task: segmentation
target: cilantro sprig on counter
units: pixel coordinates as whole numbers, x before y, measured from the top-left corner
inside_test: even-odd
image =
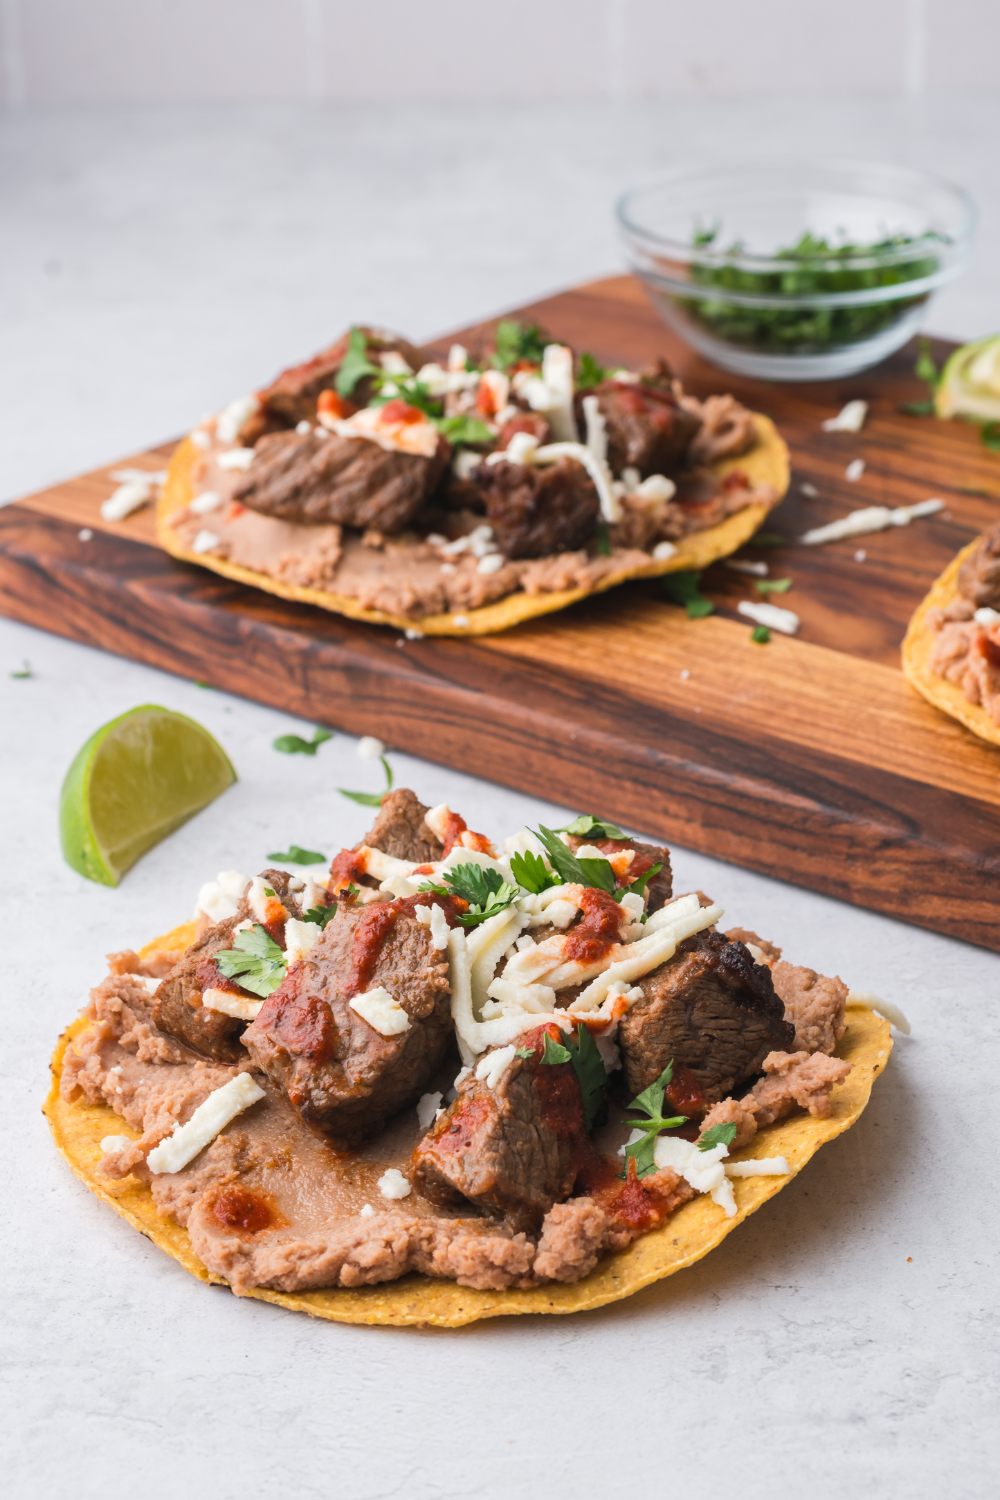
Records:
[[[704,618],[715,612],[715,604],[701,593],[699,586],[702,571],[690,571],[682,570],[666,574],[663,580],[663,594],[670,602],[685,606],[689,618]]]
[[[292,734],[280,736],[272,742],[272,748],[285,754],[305,754],[311,756],[315,756],[320,745],[330,740],[334,737],[332,732],[318,725],[314,731],[312,739],[308,741],[296,734]]]
[[[573,1034],[566,1035],[564,1044],[555,1042],[547,1031],[544,1035],[541,1063],[547,1066],[571,1062],[580,1087],[583,1103],[586,1130],[590,1132],[604,1108],[607,1072],[598,1048],[586,1024],[578,1023]],[[518,1049],[516,1055],[526,1058],[534,1055],[535,1049]]]
[[[778,579],[755,579],[754,584],[755,590],[761,595],[765,597],[770,594],[785,594],[792,586],[792,579],[787,577]]]
[[[216,966],[222,975],[262,998],[269,996],[283,982],[287,967],[284,953],[260,923],[235,933],[234,948],[220,951],[213,955]]]
[[[303,866],[327,863],[325,855],[317,851],[307,850],[293,843],[286,852],[271,852],[266,857],[271,860]]]
[[[357,792],[339,788],[340,794],[356,803],[364,806],[381,807],[383,800],[393,788],[393,772],[385,755],[380,758],[385,772],[386,780],[386,787],[382,793],[373,793]]]
[[[621,1176],[626,1177],[628,1168],[628,1157],[635,1160],[636,1177],[641,1178],[656,1171],[655,1156],[656,1140],[661,1131],[675,1128],[687,1122],[687,1117],[682,1115],[664,1119],[662,1113],[666,1090],[673,1077],[673,1058],[659,1077],[636,1097],[629,1106],[630,1110],[639,1109],[647,1118],[640,1120],[625,1120],[627,1126],[644,1131],[643,1137],[625,1147],[626,1167]]]

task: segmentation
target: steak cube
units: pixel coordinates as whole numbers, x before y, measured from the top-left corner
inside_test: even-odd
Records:
[[[535,1232],[552,1205],[569,1197],[582,1164],[590,1155],[580,1087],[571,1063],[542,1063],[545,1033],[557,1042],[563,1033],[552,1022],[520,1038],[519,1052],[532,1051],[528,1057],[515,1054],[492,1088],[470,1073],[459,1086],[457,1097],[413,1152],[413,1181],[430,1200],[444,1204],[467,1199],[489,1213],[503,1215],[516,1231]]]
[[[683,1080],[680,1092],[668,1090],[668,1099],[685,1113],[698,1114],[733,1091],[736,1086],[759,1073],[769,1051],[790,1049],[795,1028],[784,1019],[784,1006],[775,993],[769,968],[755,964],[742,942],[732,943],[712,928],[682,942],[673,958],[637,982],[644,994],[621,1019],[618,1035],[626,1084],[634,1096],[655,1081],[673,1058],[676,1084]]]
[[[606,423],[609,465],[616,475],[626,466],[637,468],[644,478],[654,473],[674,475],[684,463],[691,443],[701,424],[699,417],[680,406],[669,385],[645,380],[641,383],[607,380],[586,393],[597,397],[599,410]]]
[[[251,467],[234,488],[234,499],[257,512],[291,522],[314,524],[339,524],[393,533],[405,528],[435,490],[447,464],[451,449],[442,438],[433,457],[387,449],[366,438],[340,435],[315,428],[308,432],[277,432],[260,438]]]
[[[554,464],[536,467],[505,462],[479,465],[472,477],[485,505],[487,516],[503,554],[509,558],[534,558],[584,547],[593,538],[600,511],[598,494],[585,468],[570,458],[561,458]]]
[[[570,848],[575,852],[583,845],[592,845],[609,855],[626,850],[634,850],[634,858],[629,867],[623,883],[630,884],[641,878],[658,863],[662,868],[648,881],[646,888],[648,913],[657,910],[669,901],[672,893],[672,876],[669,850],[665,847],[648,844],[629,838],[614,839],[610,838],[596,839],[588,835],[569,835]]]
[[[259,437],[270,422],[293,426],[303,420],[315,421],[318,396],[322,391],[335,389],[336,379],[348,349],[350,334],[346,332],[332,345],[304,363],[281,372],[268,388],[258,393],[262,409],[249,419],[240,435],[243,442]],[[415,372],[424,361],[421,352],[406,341],[363,328],[366,339],[366,352],[369,362],[377,366],[380,354],[391,350],[400,354]],[[350,394],[354,405],[366,405],[374,391],[371,378],[364,377]]]
[[[377,1133],[388,1116],[415,1102],[443,1059],[453,1035],[449,998],[450,986],[446,955],[432,947],[430,931],[415,919],[411,902],[372,902],[363,906],[344,900],[305,960],[293,966],[243,1035],[243,1044],[256,1064],[278,1084],[305,1121],[348,1143]],[[406,1015],[407,1027],[386,1035],[349,1004],[351,998],[384,988]]]
[[[381,851],[395,858],[418,864],[433,863],[443,859],[443,845],[424,820],[429,809],[421,803],[411,789],[399,788],[384,796],[379,812],[371,829],[362,841],[364,845]]]

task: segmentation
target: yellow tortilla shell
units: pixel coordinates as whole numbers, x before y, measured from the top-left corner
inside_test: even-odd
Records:
[[[960,551],[936,581],[912,617],[902,647],[902,665],[904,676],[935,707],[956,719],[975,734],[1000,747],[1000,729],[980,704],[970,702],[958,685],[932,670],[930,663],[936,636],[928,621],[930,610],[944,608],[960,597],[958,577],[962,564],[978,544],[978,538]]]
[[[630,579],[659,576],[672,571],[701,570],[718,559],[730,555],[751,538],[773,507],[761,504],[751,504],[714,527],[679,539],[674,556],[609,574],[593,586],[538,594],[517,592],[489,605],[463,612],[468,624],[458,626],[452,613],[415,617],[398,616],[364,607],[354,598],[317,589],[290,585],[250,569],[191,551],[180,544],[167,518],[188,505],[194,493],[190,475],[198,451],[188,438],[175,451],[157,507],[157,540],[173,556],[276,595],[336,612],[351,618],[403,629],[416,628],[426,635],[475,636],[501,631],[536,616],[565,608],[592,593],[601,592]],[[779,501],[788,489],[790,470],[788,448],[771,420],[761,414],[753,414],[759,441],[749,453],[713,465],[720,476],[736,468],[744,472],[754,488],[770,485]]]
[[[760,1130],[749,1147],[733,1155],[733,1161],[783,1155],[790,1165],[790,1176],[733,1179],[738,1213],[731,1219],[707,1196],[698,1196],[678,1209],[661,1228],[642,1236],[625,1251],[605,1257],[585,1279],[572,1285],[547,1285],[527,1290],[479,1291],[413,1274],[396,1281],[355,1289],[338,1288],[292,1293],[255,1289],[245,1295],[328,1320],[361,1324],[456,1327],[485,1318],[524,1313],[568,1313],[584,1311],[620,1300],[702,1258],[797,1174],[821,1146],[852,1126],[866,1107],[874,1080],[884,1068],[892,1047],[889,1023],[864,1006],[852,1005],[847,1010],[847,1028],[835,1054],[853,1064],[849,1078],[832,1090],[832,1115],[822,1120],[801,1113]],[[103,1136],[131,1132],[109,1106],[62,1100],[58,1088],[67,1044],[91,1023],[79,1018],[61,1036],[52,1060],[52,1086],[44,1107],[57,1147],[77,1176],[97,1195],[200,1280],[226,1285],[224,1278],[209,1272],[192,1251],[188,1234],[172,1219],[158,1216],[149,1186],[132,1176],[118,1181],[97,1172]],[[182,951],[195,937],[190,922],[139,950],[143,958],[155,951]]]

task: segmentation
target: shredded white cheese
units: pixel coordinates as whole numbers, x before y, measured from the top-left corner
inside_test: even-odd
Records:
[[[864,474],[866,465],[864,460],[859,458],[852,461],[845,470],[845,478],[850,482],[857,482]]]
[[[724,1168],[726,1176],[730,1178],[745,1178],[754,1176],[787,1175],[790,1171],[789,1164],[784,1156],[753,1159],[738,1163],[726,1163]]]
[[[1000,611],[989,607],[979,607],[974,613],[973,618],[976,623],[982,626],[988,627],[1000,624]]]
[[[789,635],[794,635],[800,627],[801,620],[794,612],[769,603],[757,603],[743,600],[736,605],[738,613],[752,620],[756,623]]]
[[[389,1168],[378,1180],[377,1185],[382,1196],[390,1200],[401,1200],[408,1196],[412,1190],[409,1182],[400,1170],[396,1168]]]
[[[808,531],[798,539],[804,545],[818,545],[896,526],[908,525],[912,520],[935,514],[944,508],[945,502],[941,499],[933,498],[913,505],[890,508],[882,506],[864,507],[835,522]]]
[[[405,1010],[384,987],[379,986],[362,994],[356,995],[349,1000],[349,1006],[375,1030],[385,1037],[400,1035],[410,1029],[411,1021]]]
[[[255,455],[255,450],[251,448],[234,448],[218,455],[216,461],[219,467],[226,471],[248,470],[252,463]]]
[[[516,1048],[514,1044],[510,1044],[487,1054],[479,1063],[475,1072],[476,1079],[483,1082],[488,1089],[493,1090],[497,1085],[516,1055]]]
[[[667,541],[661,541],[653,547],[651,555],[654,560],[660,561],[667,560],[675,555],[677,548],[674,544]]]
[[[444,951],[448,946],[449,925],[443,909],[435,904],[430,906],[418,905],[415,909],[415,916],[418,921],[429,927],[433,948],[438,951]]]
[[[220,507],[223,503],[223,498],[220,493],[213,491],[203,491],[190,502],[188,508],[191,513],[197,515],[206,514]]]
[[[356,748],[356,753],[359,757],[369,759],[380,759],[386,754],[385,743],[373,736],[367,735],[359,738]]]
[[[696,1145],[679,1137],[659,1136],[654,1147],[654,1161],[658,1169],[671,1168],[684,1178],[696,1192],[709,1194],[723,1210],[727,1217],[733,1217],[737,1211],[733,1190],[723,1166],[723,1159],[728,1153],[728,1148],[723,1144],[702,1152]]]
[[[477,562],[476,571],[482,575],[491,575],[502,569],[507,559],[501,553],[493,553],[483,557]]]
[[[848,995],[847,1004],[863,1005],[875,1010],[900,1032],[905,1035],[911,1035],[910,1024],[901,1009],[891,1002],[886,1001],[871,992],[850,989]]]
[[[443,1096],[441,1092],[423,1094],[415,1106],[420,1130],[426,1131],[434,1121],[442,1102]]]
[[[857,399],[848,402],[835,417],[824,420],[821,425],[823,431],[830,432],[842,431],[856,433],[862,430],[868,413],[868,403],[863,400]]]
[[[221,544],[221,540],[217,535],[206,529],[202,529],[198,532],[191,545],[191,550],[198,555],[214,550]]]
[[[202,1007],[240,1019],[253,1020],[259,1014],[264,1000],[256,1000],[216,988],[209,988],[202,993]]]
[[[593,481],[599,497],[602,517],[606,522],[615,523],[621,519],[622,510],[620,497],[613,492],[610,471],[605,463],[599,462],[586,446],[574,441],[557,441],[539,448],[535,455],[535,462],[541,464],[555,462],[562,457],[574,459],[585,468]]]
[[[113,493],[110,498],[101,504],[100,513],[103,519],[114,522],[122,520],[149,502],[153,495],[153,486],[147,481],[131,480],[120,485]]]
[[[761,577],[767,577],[769,572],[768,564],[764,562],[730,558],[724,560],[724,566],[731,570],[744,574]]]
[[[375,1212],[374,1208],[366,1202],[359,1211],[359,1217],[367,1219],[373,1217]]]
[[[236,399],[228,404],[219,415],[216,421],[215,435],[218,441],[224,443],[231,443],[236,440],[239,430],[247,419],[261,408],[257,395],[251,394]]]
[[[178,1172],[197,1156],[235,1117],[264,1096],[265,1092],[249,1073],[240,1073],[209,1095],[185,1124],[181,1125],[147,1155],[147,1164],[152,1172],[168,1174]]]
[[[676,493],[676,486],[674,482],[662,474],[653,474],[640,482],[634,489],[633,493],[645,501],[656,503],[665,502],[673,498]]]

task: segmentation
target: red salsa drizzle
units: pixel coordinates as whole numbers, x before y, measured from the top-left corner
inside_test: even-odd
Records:
[[[981,635],[976,642],[976,648],[981,656],[988,665],[996,669],[1000,669],[1000,646],[993,639],[986,635]]]
[[[618,941],[624,910],[611,894],[596,888],[585,888],[580,899],[580,906],[584,916],[567,934],[563,947],[565,958],[585,964],[598,963]]]
[[[378,959],[381,949],[399,914],[398,902],[373,902],[365,907],[353,935],[351,966],[344,978],[344,994],[349,997],[365,991]]]
[[[415,1159],[428,1150],[450,1154],[463,1152],[469,1147],[475,1133],[490,1115],[491,1105],[486,1099],[460,1098],[447,1118],[440,1123],[443,1128],[433,1130],[419,1143],[414,1153]]]
[[[729,492],[752,488],[749,479],[745,472],[739,469],[734,469],[725,474],[721,481],[721,487],[724,491]]]
[[[576,1193],[590,1196],[605,1212],[612,1221],[636,1233],[654,1228],[666,1218],[672,1205],[648,1179],[638,1179],[634,1158],[628,1158],[624,1181],[619,1175],[622,1159],[595,1154],[590,1162],[584,1165],[577,1178]]]
[[[524,1065],[532,1069],[535,1089],[541,1103],[545,1120],[552,1132],[562,1139],[572,1139],[580,1137],[589,1144],[586,1134],[582,1097],[579,1084],[571,1062],[545,1064],[542,1060],[546,1034],[556,1045],[565,1046],[564,1033],[556,1023],[548,1023],[529,1032],[519,1040],[519,1048],[535,1052],[532,1057],[524,1060]]]
[[[672,1108],[680,1114],[701,1116],[706,1112],[706,1100],[696,1075],[688,1068],[675,1065],[671,1082],[666,1088],[665,1097]]]
[[[467,833],[468,839],[463,846],[488,854],[493,854],[492,844],[486,836],[469,830],[464,818],[449,809],[445,827],[442,859],[446,858],[453,848],[462,841],[462,835]]]
[[[358,876],[358,855],[356,850],[344,848],[332,860],[330,868],[329,889],[335,893],[340,886],[347,885]]]
[[[244,1188],[236,1186],[223,1191],[215,1197],[210,1206],[211,1215],[222,1228],[258,1234],[272,1225],[276,1216],[263,1197]]]
[[[332,1056],[337,1042],[337,1028],[328,1004],[320,996],[300,993],[300,982],[308,971],[305,965],[295,965],[277,989],[266,999],[260,1012],[245,1036],[256,1028],[261,1034],[273,1037],[290,1055],[306,1057],[321,1063]]]

